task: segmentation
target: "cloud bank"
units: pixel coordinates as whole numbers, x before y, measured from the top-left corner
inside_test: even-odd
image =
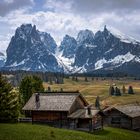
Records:
[[[26,6],[32,6],[33,4],[33,0],[1,0],[0,3],[0,16],[4,16],[10,12],[14,10],[16,10],[20,8],[22,8]]]
[[[59,44],[63,38],[66,33],[72,36],[76,36],[79,30],[86,29],[91,29],[94,33],[98,30],[101,29],[106,25],[108,27],[112,27],[128,35],[140,40],[140,12],[139,8],[140,2],[139,0],[70,0],[14,0],[2,0],[0,3],[0,28],[1,32],[0,36],[0,51],[3,46],[5,49],[8,44],[9,40],[10,42],[10,38],[14,33],[15,29],[23,23],[29,23],[36,24],[38,29],[42,31],[45,31],[51,34]]]

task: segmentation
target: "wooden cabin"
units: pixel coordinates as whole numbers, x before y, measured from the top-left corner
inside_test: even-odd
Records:
[[[104,120],[105,124],[109,125],[110,126],[124,128],[134,130],[140,130],[140,105],[119,105],[121,106],[109,107],[104,110],[104,112],[106,116]]]
[[[82,95],[78,92],[55,92],[49,92],[47,93],[37,93],[33,94],[29,100],[25,105],[23,108],[24,111],[30,111],[32,115],[32,122],[35,123],[46,123],[54,126],[61,127],[65,127],[73,129],[82,128],[87,128],[90,130],[96,129],[95,125],[94,125],[97,120],[101,122],[102,122],[102,117],[99,113],[99,110],[94,110],[88,107],[87,109],[88,103]],[[102,123],[100,123],[100,124],[102,128]],[[88,115],[87,113],[88,111]]]
[[[74,127],[80,130],[84,130],[89,129],[91,131],[96,130],[94,129],[99,129],[103,128],[103,117],[102,112],[101,112],[98,110],[94,108],[93,110],[93,107],[88,106],[82,109],[79,109],[68,116],[68,117],[73,123],[70,124],[74,124]]]

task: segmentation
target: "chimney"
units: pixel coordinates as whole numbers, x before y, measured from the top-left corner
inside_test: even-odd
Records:
[[[87,107],[87,114],[90,115],[91,115],[91,108],[89,107]]]
[[[35,97],[36,109],[38,109],[40,105],[40,96],[39,98],[40,94],[38,92],[37,94],[36,92]]]

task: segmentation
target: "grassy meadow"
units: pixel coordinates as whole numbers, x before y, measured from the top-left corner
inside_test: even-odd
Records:
[[[82,94],[89,102],[89,103],[94,104],[96,96],[100,96],[102,106],[103,105],[110,105],[123,104],[140,103],[140,81],[131,79],[124,79],[114,80],[110,79],[102,80],[100,77],[97,81],[95,77],[93,81],[91,78],[88,78],[88,82],[85,81],[85,78],[80,77],[79,79],[78,77],[78,83],[77,81],[73,81],[71,77],[69,79],[65,79],[64,82],[64,84],[54,84],[54,83],[50,85],[49,83],[44,83],[44,86],[46,90],[49,85],[51,88],[51,90],[60,90],[60,88],[63,88],[63,90],[79,90]],[[116,84],[116,86],[120,88],[122,91],[122,86],[125,85],[126,89],[126,94],[124,94],[121,96],[117,97],[113,96],[109,96],[109,86],[112,84]],[[129,85],[133,86],[133,88],[135,93],[136,94],[132,95],[127,94],[127,90]]]
[[[120,129],[116,128],[112,128],[108,127],[104,128],[104,130],[94,132],[93,134],[85,132],[76,131],[63,129],[61,129],[45,126],[47,125],[39,125],[25,124],[19,123],[21,124],[0,124],[0,140],[139,140],[140,134],[140,133],[127,130]]]

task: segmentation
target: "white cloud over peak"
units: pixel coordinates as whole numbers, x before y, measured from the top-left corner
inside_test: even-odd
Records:
[[[56,12],[65,12],[63,11],[67,12],[70,12],[73,2],[74,1],[64,0],[46,0],[44,7],[45,8],[48,10]]]
[[[2,0],[0,3],[0,29],[1,33],[0,42],[0,49],[1,51],[3,46],[5,49],[8,44],[9,40],[10,42],[10,37],[14,34],[15,30],[19,26],[24,23],[31,23],[36,25],[39,30],[50,33],[59,44],[65,35],[66,34],[76,37],[79,30],[86,29],[90,29],[95,33],[97,30],[102,29],[106,25],[110,27],[113,27],[128,35],[140,40],[139,32],[140,34],[140,12],[139,7],[140,1],[138,0],[108,0],[109,1],[101,0],[62,0],[39,0],[41,1],[33,0]],[[9,38],[6,37],[8,34]]]
[[[0,3],[0,16],[4,16],[10,12],[21,8],[33,6],[34,5],[34,1],[32,0],[1,0]]]

